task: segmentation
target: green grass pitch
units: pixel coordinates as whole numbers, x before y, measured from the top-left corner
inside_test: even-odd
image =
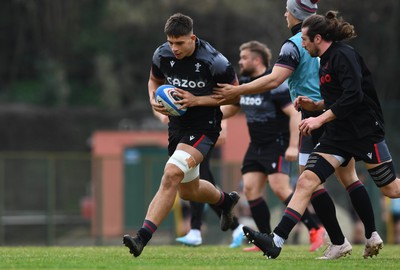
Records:
[[[378,257],[363,259],[361,255],[364,247],[360,245],[354,245],[352,255],[337,260],[327,261],[316,260],[315,257],[320,256],[323,250],[312,253],[308,251],[308,246],[286,245],[280,256],[274,260],[268,260],[259,252],[244,252],[240,249],[230,249],[225,246],[203,246],[194,248],[182,246],[158,246],[148,245],[139,257],[135,258],[129,254],[128,250],[125,246],[93,247],[0,247],[0,269],[140,269],[150,269],[173,270],[182,269],[189,270],[193,269],[200,270],[214,269],[221,270],[269,269],[278,270],[283,269],[288,270],[312,269],[325,270],[373,269],[375,270],[400,269],[400,246],[390,245],[385,245]]]

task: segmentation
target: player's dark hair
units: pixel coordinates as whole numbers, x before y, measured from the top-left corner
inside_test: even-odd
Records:
[[[189,16],[179,13],[177,13],[170,16],[165,25],[164,32],[167,36],[176,37],[184,36],[192,33],[193,29],[193,21]]]
[[[250,42],[243,43],[239,48],[240,51],[247,49],[248,49],[252,52],[258,54],[262,59],[263,63],[267,68],[268,69],[270,65],[270,61],[272,57],[272,54],[270,49],[264,44],[260,42],[256,41],[248,41]]]
[[[337,41],[348,40],[352,38],[356,37],[354,26],[349,23],[344,21],[342,17],[338,17],[338,11],[328,11],[325,16],[321,15],[312,15],[304,20],[302,24],[302,28],[308,28],[307,35],[312,43],[314,38],[317,34],[321,35],[322,39],[329,41]]]

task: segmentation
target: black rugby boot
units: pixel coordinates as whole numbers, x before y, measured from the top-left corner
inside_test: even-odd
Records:
[[[231,226],[234,221],[233,222],[234,215],[232,212],[233,209],[238,202],[240,198],[239,194],[235,191],[229,193],[229,196],[232,201],[232,203],[228,209],[222,209],[222,212],[220,222],[220,227],[222,231],[227,231]]]
[[[255,231],[250,228],[244,225],[243,229],[244,235],[248,238],[249,242],[253,244],[262,250],[265,256],[269,259],[274,259],[278,257],[281,251],[281,247],[276,247],[274,242],[273,239],[273,233],[269,234],[262,233]]]
[[[134,257],[138,257],[141,253],[144,248],[144,244],[143,243],[138,236],[134,237],[131,237],[131,236],[127,234],[123,236],[123,244],[130,249],[130,253],[133,254]]]

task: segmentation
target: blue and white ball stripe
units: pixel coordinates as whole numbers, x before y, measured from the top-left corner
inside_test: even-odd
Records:
[[[179,109],[180,105],[174,103],[174,102],[179,100],[179,98],[174,95],[176,92],[173,85],[162,85],[156,89],[155,97],[156,101],[162,104],[167,110],[169,115],[174,116],[182,116],[187,110],[186,108],[182,109]]]

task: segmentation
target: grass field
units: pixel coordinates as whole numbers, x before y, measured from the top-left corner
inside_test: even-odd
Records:
[[[377,270],[400,269],[400,246],[386,245],[378,257],[363,259],[361,255],[363,250],[361,245],[353,246],[353,255],[333,261],[325,261],[315,260],[315,257],[321,255],[322,251],[310,253],[307,246],[285,246],[280,256],[274,260],[268,260],[263,257],[260,252],[245,253],[240,249],[230,249],[225,246],[204,246],[193,248],[181,246],[150,246],[146,247],[141,256],[135,258],[130,255],[127,248],[114,246],[108,247],[0,247],[0,269],[151,269],[172,270],[183,269],[187,270],[196,269],[200,270],[215,269],[236,269],[241,270],[250,269],[255,270],[259,269],[288,270],[312,269],[325,270],[372,269]]]

